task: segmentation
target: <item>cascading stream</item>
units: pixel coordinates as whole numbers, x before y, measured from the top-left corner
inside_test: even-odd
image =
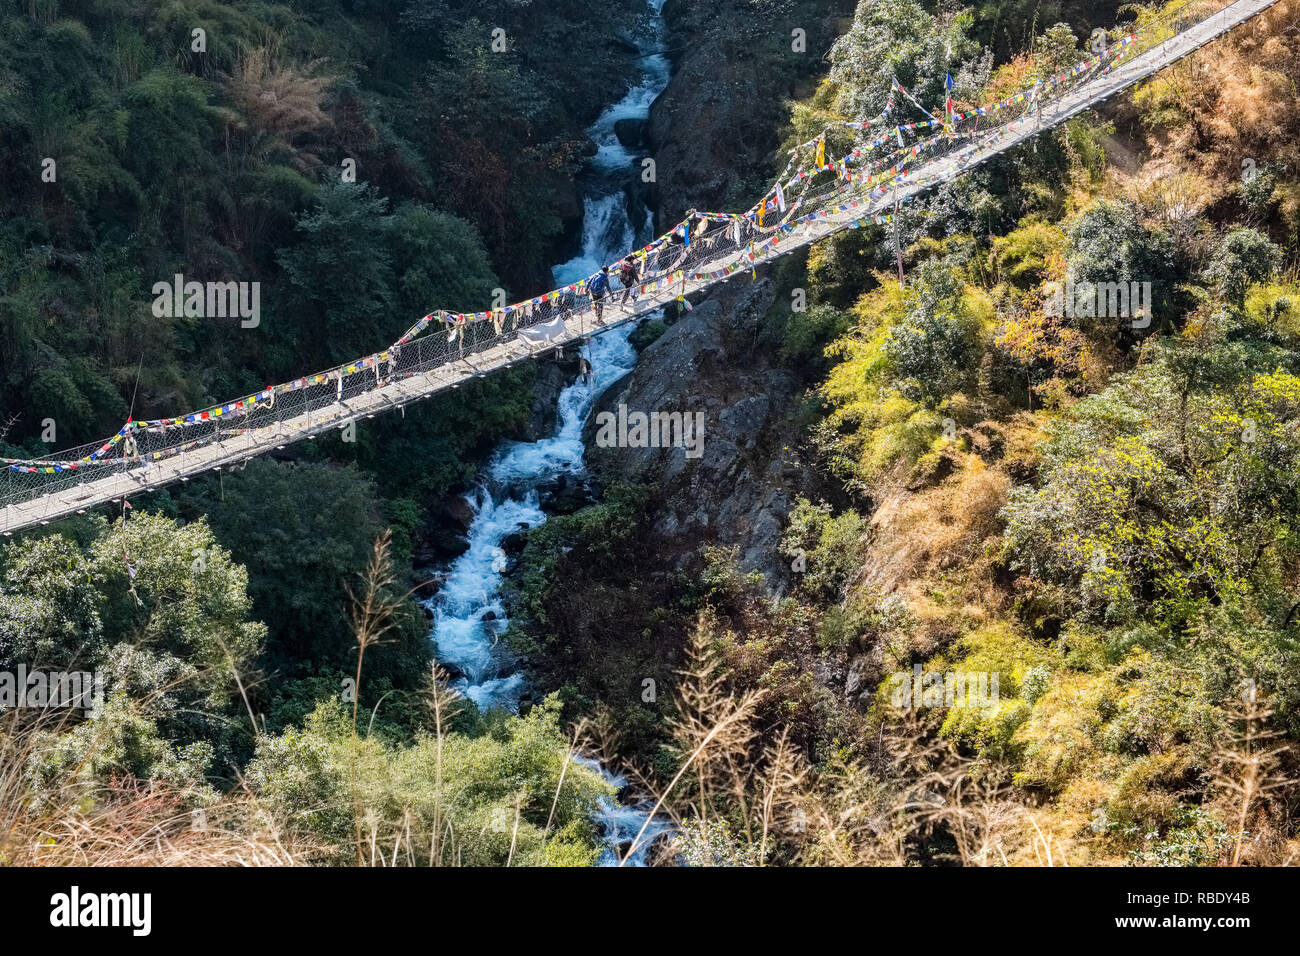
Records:
[[[634,367],[637,353],[628,340],[633,327],[630,323],[592,337],[582,352],[592,366],[592,381],[579,380],[562,390],[558,400],[558,427],[553,435],[535,442],[505,442],[494,454],[474,491],[467,498],[474,514],[467,533],[469,549],[449,565],[440,592],[428,602],[434,618],[432,632],[438,659],[462,673],[455,688],[481,708],[517,711],[525,679],[497,643],[508,625],[500,591],[506,563],[501,543],[513,533],[545,523],[547,516],[540,503],[540,490],[566,476],[582,476],[585,470],[582,428],[597,397]],[[552,271],[559,286],[585,278],[630,249],[651,239],[649,210],[640,236],[634,226],[625,185],[637,157],[620,143],[614,129],[617,121],[647,119],[650,105],[668,83],[669,63],[658,53],[643,57],[643,79],[618,102],[604,111],[588,132],[599,148],[583,174],[584,210],[581,252]],[[618,863],[620,845],[628,844],[646,822],[646,810],[612,803],[602,808],[598,820],[607,844],[601,863]],[[642,53],[662,47],[662,0],[648,0],[652,26],[642,40]],[[666,821],[652,820],[628,863],[643,864],[652,839],[667,828]],[[584,761],[618,787],[625,782],[598,765]],[[617,314],[617,306],[610,305],[606,317]]]

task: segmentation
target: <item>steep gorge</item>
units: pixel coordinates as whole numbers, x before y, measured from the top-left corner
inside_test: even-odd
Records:
[[[798,460],[799,429],[793,421],[809,383],[779,358],[766,336],[770,313],[790,293],[788,275],[799,276],[802,267],[795,262],[776,275],[741,275],[702,298],[645,348],[634,371],[600,398],[585,433],[594,470],[606,482],[640,482],[652,488],[646,521],[660,548],[656,557],[677,570],[697,564],[702,549],[712,545],[738,548],[742,567],[763,572],[774,591],[782,589],[788,569],[777,548],[791,498],[807,489],[808,478]],[[671,0],[664,6],[675,67],[668,86],[651,108],[648,136],[657,165],[656,222],[662,230],[691,209],[716,209],[747,205],[766,185],[778,162],[787,101],[810,90],[823,70],[825,53],[855,6],[853,2],[764,4]],[[703,457],[689,460],[681,448],[596,448],[594,442],[594,416],[620,407],[647,412],[704,413]],[[807,45],[793,50],[801,33]]]
[[[690,311],[669,309],[663,321],[649,319],[630,340],[641,349],[634,369],[598,397],[582,434],[597,504],[527,534],[518,569],[505,584],[514,646],[525,655],[532,684],[540,689],[561,688],[572,718],[608,710],[622,729],[624,755],[651,754],[664,733],[667,700],[645,700],[646,680],[671,693],[692,616],[700,601],[699,578],[710,548],[734,549],[740,567],[761,573],[771,593],[782,593],[789,584],[789,561],[778,548],[794,498],[810,494],[822,479],[803,460],[801,415],[813,377],[780,355],[771,329],[788,311],[792,284],[803,274],[801,256],[768,274],[741,275],[692,303]],[[766,12],[749,3],[671,0],[664,6],[674,69],[667,87],[651,108],[648,136],[658,180],[649,194],[659,230],[677,222],[688,208],[724,208],[749,203],[771,174],[785,121],[784,99],[806,90],[820,72],[838,21],[822,4],[801,4]],[[683,448],[600,447],[595,439],[597,417],[621,406],[630,411],[703,414],[702,456],[688,458]],[[787,56],[791,33],[800,24],[809,24],[809,51]],[[745,35],[763,49],[748,57],[732,46]],[[542,390],[554,390],[555,373],[544,374]]]

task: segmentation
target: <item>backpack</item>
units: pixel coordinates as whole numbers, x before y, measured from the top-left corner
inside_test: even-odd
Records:
[[[588,290],[594,296],[604,295],[609,290],[609,283],[608,276],[602,272],[595,275],[588,283]]]

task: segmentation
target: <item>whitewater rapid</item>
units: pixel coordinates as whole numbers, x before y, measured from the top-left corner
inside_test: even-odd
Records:
[[[525,680],[499,641],[509,626],[500,590],[507,562],[502,544],[511,534],[543,524],[548,518],[540,503],[540,490],[565,477],[581,478],[585,472],[582,429],[597,397],[635,367],[636,351],[628,341],[635,324],[625,323],[594,336],[580,350],[592,367],[590,382],[582,378],[563,389],[558,399],[558,424],[554,434],[535,442],[504,442],[493,455],[468,499],[473,516],[467,532],[468,550],[449,564],[439,593],[427,603],[433,615],[431,635],[439,661],[461,672],[455,688],[483,709],[499,708],[517,713]],[[646,120],[651,104],[667,84],[671,65],[655,51],[663,47],[662,0],[648,0],[651,29],[636,41],[643,54],[643,78],[621,100],[605,110],[588,131],[598,149],[580,179],[585,203],[579,255],[552,269],[557,287],[586,278],[628,251],[649,241],[653,216],[643,207],[645,226],[640,232],[634,227],[626,187],[632,170],[639,176],[638,157],[619,142],[614,126],[621,120]],[[647,813],[641,808],[609,802],[597,816],[606,847],[600,862],[607,865],[618,863],[620,846],[629,843],[646,822]],[[654,818],[627,863],[643,864],[652,840],[669,825]],[[626,782],[595,762],[583,761],[619,788]],[[617,306],[606,306],[606,321],[617,318]]]

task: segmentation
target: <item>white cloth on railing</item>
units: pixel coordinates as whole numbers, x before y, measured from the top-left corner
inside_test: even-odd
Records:
[[[567,332],[563,317],[559,317],[547,323],[535,325],[518,331],[519,337],[526,342],[533,344],[549,344],[562,337]]]

